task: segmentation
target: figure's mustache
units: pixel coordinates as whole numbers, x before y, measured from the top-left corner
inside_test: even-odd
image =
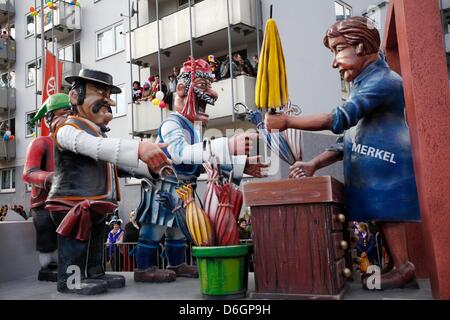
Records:
[[[216,99],[207,94],[208,93],[203,92],[197,88],[193,88],[194,92],[198,99],[202,100],[211,105],[214,105],[216,100]]]
[[[96,102],[92,108],[93,113],[98,113],[102,107],[106,107],[111,114],[112,112],[112,110],[110,105],[106,101],[100,100]]]

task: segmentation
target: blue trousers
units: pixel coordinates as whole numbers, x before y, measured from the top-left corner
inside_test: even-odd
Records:
[[[142,270],[157,265],[157,251],[159,247],[159,243],[163,235],[165,234],[165,239],[163,256],[167,257],[170,266],[177,266],[185,262],[186,237],[185,237],[179,228],[171,228],[154,224],[143,224],[140,230],[138,243],[134,253],[136,257],[137,268]]]

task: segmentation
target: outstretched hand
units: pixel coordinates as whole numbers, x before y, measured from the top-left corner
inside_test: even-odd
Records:
[[[313,176],[316,170],[316,168],[314,164],[310,161],[306,162],[300,161],[295,162],[290,168],[289,178],[302,178],[309,177]]]
[[[162,148],[165,148],[169,145],[166,143],[162,143],[156,144],[146,141],[140,143],[138,151],[139,159],[146,163],[150,171],[154,173],[159,173],[162,167],[173,164],[171,160],[167,158],[166,154],[163,152]]]
[[[261,156],[252,156],[247,159],[246,165],[244,169],[244,173],[257,178],[263,178],[268,176],[268,171],[269,163],[261,163],[260,160],[261,160]]]
[[[283,131],[287,129],[288,116],[286,114],[282,113],[276,114],[266,113],[265,116],[265,124],[266,128],[270,131],[278,130],[279,131]]]

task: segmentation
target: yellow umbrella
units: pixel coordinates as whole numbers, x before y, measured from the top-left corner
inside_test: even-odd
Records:
[[[278,29],[274,20],[271,18],[267,20],[264,38],[260,55],[255,91],[255,103],[258,108],[272,109],[284,106],[288,103],[288,89],[285,62],[281,41],[279,36]]]
[[[195,202],[193,189],[191,184],[180,187],[176,191],[178,195],[184,203],[186,208],[186,221],[189,232],[193,238],[194,242],[197,246],[212,246],[214,241],[214,236],[211,224],[207,215],[204,210],[199,207]]]

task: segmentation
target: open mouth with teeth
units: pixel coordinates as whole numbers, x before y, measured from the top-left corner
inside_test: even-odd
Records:
[[[204,112],[206,112],[206,108],[207,102],[203,100],[199,99],[198,100],[196,113],[201,116],[208,117],[210,116]]]

